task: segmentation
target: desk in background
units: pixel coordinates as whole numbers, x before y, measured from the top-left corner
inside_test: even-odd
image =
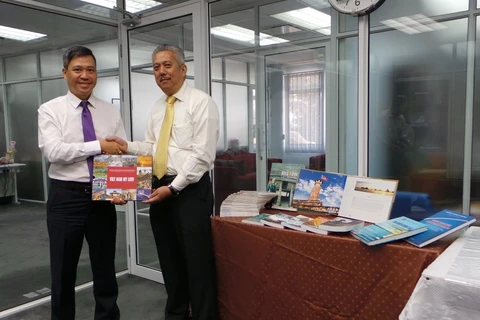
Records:
[[[217,270],[219,311],[221,320],[240,319],[259,320],[282,319],[297,320],[314,319],[396,320],[409,298],[423,270],[434,261],[448,245],[445,241],[429,247],[420,249],[403,242],[399,242],[372,247],[367,247],[348,234],[332,235],[326,236],[290,230],[250,225],[241,223],[242,218],[227,218],[215,217],[211,220]]]
[[[27,164],[17,163],[10,163],[12,164],[8,164],[0,165],[0,174],[4,175],[8,175],[3,177],[0,180],[12,178],[13,182],[14,203],[16,204],[20,203],[18,202],[17,183],[17,179],[16,174]],[[8,191],[8,185],[6,185],[7,190],[4,191]],[[4,180],[7,181],[8,183],[8,180]]]
[[[434,319],[438,320],[445,319],[465,320],[480,319],[480,306],[477,301],[480,296],[480,227],[471,227],[462,235],[433,263],[424,271],[400,317],[401,320],[429,320]]]

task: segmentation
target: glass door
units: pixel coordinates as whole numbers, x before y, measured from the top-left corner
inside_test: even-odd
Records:
[[[265,180],[258,180],[258,185],[266,186],[271,163],[280,159],[282,163],[301,164],[306,168],[321,171],[327,170],[326,163],[326,146],[331,136],[338,134],[337,126],[331,121],[326,120],[333,115],[327,106],[332,106],[332,93],[329,84],[332,80],[331,70],[327,69],[327,64],[329,53],[329,43],[325,42],[293,47],[285,49],[267,49],[259,54],[257,70],[265,70],[258,75],[257,83],[266,84],[258,87],[258,101],[265,101],[266,112],[256,113],[260,123],[266,123],[266,141],[258,146],[262,158],[268,158],[266,174],[259,177]],[[335,165],[336,161],[330,161],[329,171],[336,171]],[[260,120],[264,115],[266,120]],[[332,147],[329,152],[335,152]]]
[[[156,83],[154,78],[152,64],[152,53],[159,44],[175,44],[184,50],[188,71],[186,80],[190,85],[206,91],[206,80],[205,73],[200,61],[208,61],[208,54],[202,53],[201,34],[201,22],[199,18],[200,4],[193,4],[143,18],[139,25],[128,29],[124,35],[128,48],[124,51],[128,57],[128,66],[124,64],[124,104],[126,108],[125,118],[130,118],[131,137],[133,141],[142,141],[152,107],[163,93]],[[127,209],[129,218],[128,235],[129,241],[130,269],[133,274],[163,283],[158,256],[149,217],[149,206],[136,201],[136,203],[129,203]]]

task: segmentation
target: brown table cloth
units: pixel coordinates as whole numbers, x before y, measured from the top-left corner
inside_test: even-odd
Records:
[[[285,229],[278,229],[241,223],[242,218],[235,217],[229,218],[213,217],[212,224],[218,283],[218,296],[220,316],[222,320],[236,319],[240,320],[271,319],[280,320],[339,319],[390,320],[397,319],[411,294],[423,270],[439,256],[449,243],[441,242],[426,248],[417,248],[402,241],[371,247],[366,246],[348,234],[320,235]]]

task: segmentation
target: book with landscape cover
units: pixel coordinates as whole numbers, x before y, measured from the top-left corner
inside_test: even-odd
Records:
[[[477,220],[472,216],[466,215],[448,210],[444,210],[424,219],[420,222],[426,225],[428,229],[427,231],[406,239],[407,242],[418,247],[423,247],[447,236],[459,230],[464,229],[474,223]]]
[[[260,221],[270,216],[270,214],[266,214],[264,213],[252,217],[246,218],[242,220],[243,223],[256,225],[263,226],[263,223]]]
[[[307,231],[319,234],[327,235],[328,231],[321,229],[318,228],[319,225],[326,222],[332,220],[328,217],[321,216],[314,218],[304,223],[301,227]]]
[[[306,232],[306,229],[302,228],[302,225],[313,219],[306,216],[300,215],[296,215],[298,216],[292,216],[284,221],[281,222],[282,225],[287,228],[299,231]]]
[[[301,168],[293,197],[292,206],[301,209],[316,212],[326,213],[334,215],[338,215],[343,195],[343,192],[347,176],[342,174],[304,169]]]
[[[359,228],[364,226],[364,221],[354,220],[349,219],[341,217],[337,217],[332,219],[318,225],[318,228],[326,231],[335,232],[348,232],[354,229]]]
[[[94,162],[92,188],[92,200],[103,200],[110,201],[115,197],[119,197],[125,201],[132,200],[147,200],[152,188],[152,156],[122,155],[99,155],[94,157]]]
[[[261,221],[264,225],[282,229],[284,228],[284,225],[282,225],[282,222],[288,220],[286,219],[291,219],[291,216],[289,215],[284,214],[280,213],[276,213],[278,214],[273,214],[268,217],[261,219]]]
[[[397,218],[355,229],[350,232],[356,238],[365,244],[370,246],[384,243],[406,238],[418,234],[427,230],[427,226],[424,224],[403,216]]]
[[[297,209],[292,206],[293,197],[300,169],[305,168],[305,165],[299,164],[277,163],[272,163],[267,189],[267,191],[276,193],[277,195],[276,201],[272,202],[272,208],[290,211],[297,211]]]

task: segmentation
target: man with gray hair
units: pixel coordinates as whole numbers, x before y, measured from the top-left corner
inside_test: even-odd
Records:
[[[146,203],[150,203],[150,220],[157,248],[168,297],[165,312],[165,320],[188,320],[188,309],[191,302],[193,320],[218,320],[216,288],[216,277],[210,221],[214,203],[212,185],[209,174],[214,162],[219,131],[219,113],[216,105],[209,95],[188,85],[185,80],[187,71],[183,50],[173,45],[161,45],[152,54],[154,75],[157,84],[165,94],[155,103],[149,119],[144,141],[127,142],[117,137],[108,138],[117,142],[134,154],[152,154],[154,170],[153,191]]]

